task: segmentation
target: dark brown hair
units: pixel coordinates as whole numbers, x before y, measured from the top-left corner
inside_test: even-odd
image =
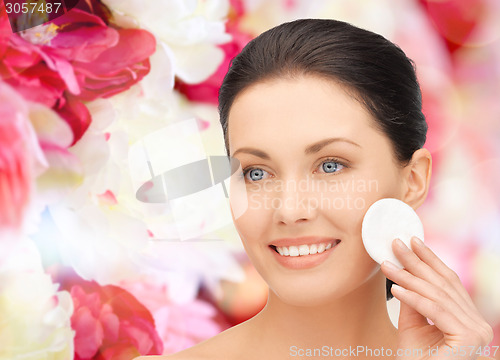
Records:
[[[227,154],[229,157],[228,130],[228,120],[230,109],[235,99],[243,90],[256,83],[268,80],[305,75],[312,75],[330,79],[341,85],[373,115],[375,126],[389,138],[393,147],[396,161],[402,166],[408,165],[414,152],[423,147],[426,140],[427,124],[422,109],[422,99],[420,87],[417,80],[414,62],[396,45],[382,36],[341,21],[321,19],[302,19],[282,24],[266,31],[248,43],[242,51],[234,58],[219,90],[219,112]],[[393,298],[390,289],[393,281],[387,280],[387,299]]]

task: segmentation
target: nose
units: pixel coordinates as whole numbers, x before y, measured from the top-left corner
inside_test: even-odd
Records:
[[[310,183],[306,184],[306,188],[302,188],[299,186],[283,186],[283,188],[275,192],[271,199],[275,221],[279,223],[291,225],[297,223],[306,222],[311,220],[316,217],[318,209],[317,197],[311,192],[309,187]]]

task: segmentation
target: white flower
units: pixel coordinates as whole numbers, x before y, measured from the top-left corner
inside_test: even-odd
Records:
[[[210,243],[182,243],[168,242],[154,239],[179,239],[177,224],[168,204],[147,204],[137,200],[133,178],[137,171],[129,162],[129,148],[146,134],[163,127],[184,111],[178,97],[173,96],[170,102],[170,112],[162,117],[156,103],[140,96],[139,87],[135,87],[125,94],[121,94],[111,100],[101,100],[88,104],[94,120],[91,126],[79,142],[69,150],[81,162],[83,177],[81,184],[73,189],[62,201],[49,205],[49,211],[45,214],[43,231],[37,235],[43,244],[53,243],[62,262],[72,266],[82,278],[95,280],[102,285],[111,284],[117,285],[122,281],[133,281],[137,276],[155,274],[171,289],[170,295],[173,301],[184,302],[194,299],[202,283],[217,293],[220,279],[237,281],[243,278],[243,274],[227,243],[221,240]],[[200,213],[185,219],[181,225],[195,230],[205,221],[207,229],[214,220],[200,207]],[[219,239],[220,232],[213,236]],[[166,137],[165,142],[173,141]]]
[[[80,161],[83,177],[81,183],[57,203],[50,204],[45,219],[45,230],[37,235],[43,244],[51,240],[56,247],[62,262],[73,267],[78,274],[88,280],[96,280],[100,285],[115,284],[124,279],[133,278],[139,269],[131,259],[134,253],[138,252],[148,237],[147,229],[144,223],[133,215],[130,210],[119,203],[122,192],[124,171],[120,166],[127,154],[128,138],[124,131],[106,132],[106,130],[114,120],[113,110],[105,100],[90,104],[90,108],[96,114],[90,127],[76,145],[70,148],[71,153]]]
[[[73,359],[74,348],[73,343],[74,333],[70,325],[70,318],[73,312],[73,305],[70,294],[65,291],[57,291],[58,285],[52,283],[50,276],[44,273],[36,246],[29,239],[19,239],[7,250],[4,242],[0,262],[0,360],[37,360],[41,359],[64,360]]]
[[[229,10],[229,0],[159,0],[148,6],[144,6],[144,2],[139,0],[104,0],[103,2],[113,10],[119,22],[124,23],[129,20],[120,18],[120,15],[133,18],[138,26],[148,30],[154,34],[159,42],[171,50],[174,73],[187,83],[199,83],[205,80],[217,69],[224,57],[223,51],[216,46],[229,41],[232,37],[225,32],[224,20]],[[158,51],[166,51],[160,47]]]

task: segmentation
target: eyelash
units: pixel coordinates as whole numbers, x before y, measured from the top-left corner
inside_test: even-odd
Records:
[[[333,162],[343,166],[344,168],[348,168],[349,166],[344,162],[336,158],[328,158],[326,159],[320,163],[320,166],[328,162]],[[247,173],[254,169],[260,169],[259,167],[255,167],[251,166],[243,169],[241,175],[240,173],[240,178],[246,178]],[[332,173],[326,173],[324,174],[328,174],[335,175],[343,171],[342,170],[342,169]],[[259,181],[261,180],[256,180],[252,181],[250,180],[248,181],[255,182]]]

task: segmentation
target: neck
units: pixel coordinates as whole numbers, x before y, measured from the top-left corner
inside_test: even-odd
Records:
[[[322,306],[306,307],[296,306],[285,303],[270,290],[267,303],[263,310],[254,318],[259,324],[260,333],[254,335],[260,339],[260,344],[270,341],[277,356],[285,358],[291,354],[293,349],[321,349],[326,346],[330,349],[344,349],[352,347],[362,346],[373,349],[389,348],[396,349],[396,329],[388,316],[385,289],[385,277],[380,272],[355,290]],[[356,357],[361,359],[364,357],[362,353]]]

